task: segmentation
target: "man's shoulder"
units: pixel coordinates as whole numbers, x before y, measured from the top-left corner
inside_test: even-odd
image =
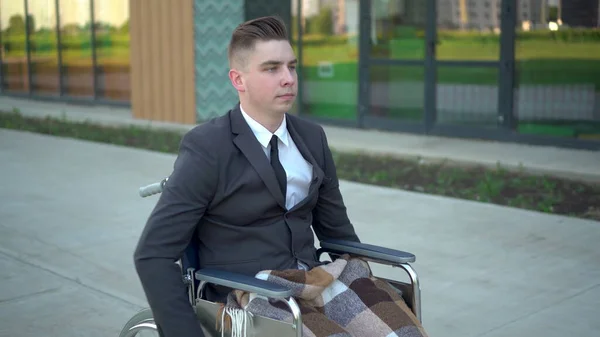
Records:
[[[227,138],[231,132],[230,119],[229,115],[230,111],[224,114],[224,115],[212,118],[195,126],[184,134],[184,139],[195,142],[199,142],[204,144],[209,143],[213,143],[221,139],[223,140]]]
[[[298,132],[303,133],[308,133],[312,134],[319,133],[324,133],[323,128],[321,125],[315,122],[301,117],[296,115],[287,114],[288,121],[292,124]]]

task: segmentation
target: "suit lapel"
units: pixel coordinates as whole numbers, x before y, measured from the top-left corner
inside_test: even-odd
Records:
[[[302,137],[299,133],[294,124],[293,118],[287,118],[287,125],[288,131],[293,140],[304,159],[311,163],[313,170],[313,178],[309,187],[308,195],[293,208],[302,207],[311,197],[313,193],[315,193],[317,189],[320,185],[325,175],[323,171],[317,162],[307,146],[304,141]]]
[[[263,181],[280,206],[285,209],[285,199],[280,188],[274,172],[260,144],[241,114],[239,104],[230,112],[231,128],[232,132],[235,136],[233,140],[234,144],[238,147]]]
[[[304,141],[302,136],[299,133],[295,126],[293,118],[287,118],[287,127],[290,134],[293,140],[303,157],[313,165],[313,169],[315,176],[321,179],[324,177],[324,173],[308,148]]]

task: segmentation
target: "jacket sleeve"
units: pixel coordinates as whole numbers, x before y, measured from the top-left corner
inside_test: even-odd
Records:
[[[340,239],[360,242],[353,226],[348,217],[347,212],[339,186],[336,168],[324,129],[320,128],[323,149],[324,163],[323,169],[325,176],[324,180],[319,190],[319,195],[317,203],[313,211],[313,227],[319,240],[332,239]]]
[[[180,268],[175,262],[182,257],[184,251],[195,233],[196,227],[213,197],[217,180],[217,161],[214,153],[208,150],[205,142],[201,142],[201,130],[195,129],[184,135],[173,170],[155,207],[146,223],[134,253],[135,267],[155,320],[165,337],[196,337],[204,335],[188,299]]]

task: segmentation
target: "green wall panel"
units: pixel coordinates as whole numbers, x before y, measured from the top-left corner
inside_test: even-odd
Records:
[[[291,1],[255,0],[195,0],[194,26],[195,42],[196,111],[198,123],[225,114],[238,100],[237,94],[230,82],[228,76],[229,67],[227,57],[227,47],[233,30],[243,21],[267,15],[278,15],[285,21],[289,32],[291,19]]]
[[[198,122],[206,121],[211,118],[223,115],[238,102],[237,94],[230,82],[228,76],[229,67],[227,57],[227,47],[232,32],[244,19],[244,0],[195,0],[194,30],[195,36],[196,108]]]
[[[291,0],[245,0],[245,19],[248,20],[264,16],[275,15],[281,17],[286,24],[289,33],[290,32],[291,16]]]

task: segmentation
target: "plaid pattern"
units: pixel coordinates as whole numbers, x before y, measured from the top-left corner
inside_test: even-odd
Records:
[[[379,337],[427,337],[426,332],[398,293],[386,282],[381,281],[372,276],[371,270],[365,261],[345,255],[331,263],[314,268],[309,271],[302,270],[264,271],[257,273],[257,278],[287,286],[293,290],[293,295],[300,307],[303,320],[303,336],[318,337],[348,337],[352,336]],[[244,312],[292,323],[293,318],[286,304],[276,300],[271,301],[255,294],[236,290],[230,293],[221,313],[225,318],[221,324],[225,325],[225,331],[230,331],[233,326],[235,334],[240,336],[244,333],[238,330],[244,325],[239,322]]]

